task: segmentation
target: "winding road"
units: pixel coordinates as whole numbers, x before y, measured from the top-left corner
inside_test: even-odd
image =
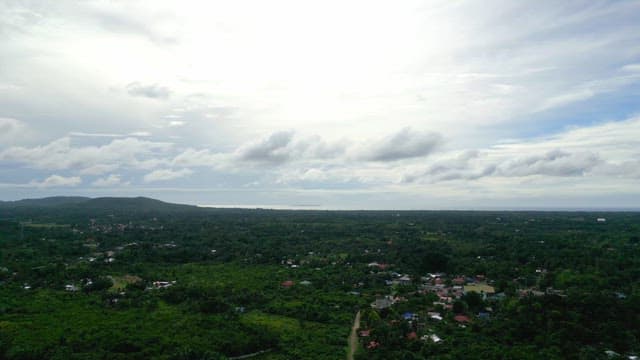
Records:
[[[358,341],[357,331],[360,326],[360,310],[356,314],[351,332],[348,341],[349,347],[348,349],[347,360],[354,360],[354,355],[356,351],[359,344]]]

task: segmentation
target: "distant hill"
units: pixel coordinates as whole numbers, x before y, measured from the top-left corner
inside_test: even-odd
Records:
[[[0,209],[6,212],[18,211],[22,212],[27,211],[42,211],[51,212],[52,210],[77,213],[86,212],[96,213],[111,212],[115,213],[130,212],[159,213],[196,211],[201,209],[195,206],[169,203],[154,199],[143,197],[136,197],[132,198],[122,197],[103,197],[99,198],[79,197],[47,197],[47,198],[0,202]]]
[[[128,198],[120,197],[102,197],[100,198],[91,198],[84,202],[75,204],[79,207],[89,209],[116,209],[141,211],[174,210],[181,210],[198,209],[196,206],[170,203],[151,198],[141,197]]]
[[[14,201],[0,201],[0,206],[5,207],[47,207],[69,205],[74,204],[78,204],[86,202],[92,198],[86,197],[75,197],[57,196],[55,197],[50,197],[35,199],[25,199]]]

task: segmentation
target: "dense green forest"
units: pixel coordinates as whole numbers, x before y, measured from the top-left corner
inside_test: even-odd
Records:
[[[15,202],[0,202],[0,359],[234,359],[248,355],[253,359],[345,359],[351,351],[349,340],[356,313],[360,321],[353,347],[356,359],[587,359],[630,358],[640,353],[640,213],[540,212],[350,211],[306,211],[215,209],[169,204],[146,198],[123,199],[53,198]]]

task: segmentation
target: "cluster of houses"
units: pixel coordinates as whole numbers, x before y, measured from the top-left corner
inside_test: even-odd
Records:
[[[89,228],[91,231],[99,233],[112,233],[116,232],[121,233],[129,229],[139,229],[143,230],[160,231],[165,229],[163,225],[158,226],[154,226],[139,224],[135,224],[131,222],[125,223],[100,223],[95,219],[90,219]],[[156,217],[149,220],[155,222],[157,221]],[[111,214],[110,217],[114,217]]]
[[[454,302],[465,294],[476,293],[482,296],[483,300],[491,299],[501,295],[496,293],[491,281],[483,275],[478,275],[471,277],[462,275],[450,277],[443,273],[430,273],[415,281],[409,275],[392,272],[392,279],[387,281],[387,285],[404,285],[417,284],[418,289],[413,295],[421,295],[434,294],[438,299],[421,315],[416,312],[409,311],[402,313],[402,320],[407,322],[411,330],[406,336],[407,340],[414,340],[419,339],[426,342],[440,343],[444,340],[432,331],[426,328],[426,321],[437,323],[443,321],[445,317],[444,312],[452,312]],[[385,295],[378,297],[370,304],[371,308],[377,311],[388,309],[398,303],[408,301],[404,296]],[[363,340],[367,349],[374,349],[381,345],[378,341],[366,340],[371,334],[371,329],[359,331],[360,336]],[[452,320],[460,326],[464,327],[473,321],[469,315],[461,314],[453,314]],[[375,262],[367,265],[380,270],[386,270],[388,265]],[[478,319],[488,319],[491,309],[480,312],[476,315]],[[423,336],[417,336],[420,331]],[[391,320],[392,323],[399,320]]]

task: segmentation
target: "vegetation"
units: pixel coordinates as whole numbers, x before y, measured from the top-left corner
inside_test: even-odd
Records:
[[[226,359],[256,353],[255,359],[345,359],[347,341],[356,311],[362,311],[361,329],[370,331],[360,337],[356,359],[596,359],[637,354],[640,349],[640,213],[470,212],[350,212],[208,209],[163,203],[152,199],[93,199],[73,197],[0,203],[0,359]],[[373,310],[371,303],[386,296],[394,300],[391,306]],[[444,288],[459,292],[447,302],[436,293]],[[467,291],[455,287],[458,278],[464,278]],[[443,320],[432,320],[435,313]],[[483,292],[496,289],[490,296]]]

